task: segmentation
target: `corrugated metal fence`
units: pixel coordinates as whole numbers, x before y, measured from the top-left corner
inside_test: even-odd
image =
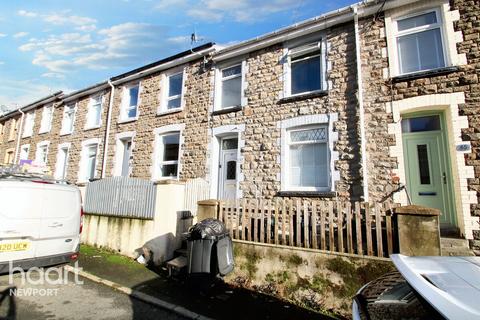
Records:
[[[197,211],[198,201],[205,200],[210,198],[210,188],[208,183],[205,179],[199,178],[195,178],[197,179],[192,179],[187,181],[185,185],[185,198],[184,202],[185,210],[189,211],[195,216]]]
[[[86,194],[84,204],[84,209],[86,213],[119,217],[126,217],[144,219],[154,219],[155,207],[156,187],[152,181],[126,177],[112,177],[88,183],[86,189]]]

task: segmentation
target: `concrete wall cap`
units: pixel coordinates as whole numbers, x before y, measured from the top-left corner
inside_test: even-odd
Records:
[[[206,200],[201,200],[197,202],[198,205],[215,206],[219,204],[219,201],[214,199],[210,199]]]
[[[407,205],[409,206],[404,206],[398,207],[394,209],[395,214],[404,215],[411,215],[430,216],[439,216],[441,215],[441,211],[439,209],[427,207],[416,205]]]

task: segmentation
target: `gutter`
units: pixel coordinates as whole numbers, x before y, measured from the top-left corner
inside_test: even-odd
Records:
[[[213,46],[208,48],[197,52],[194,51],[190,54],[186,56],[161,64],[152,67],[129,75],[116,80],[116,77],[110,79],[109,83],[116,85],[123,83],[143,77],[144,77],[153,73],[164,70],[172,68],[176,66],[198,59],[199,55],[204,56],[211,52],[215,51],[215,47]]]
[[[16,109],[21,113],[21,117],[19,129],[17,133],[17,141],[15,151],[14,164],[17,164],[19,155],[19,152],[20,142],[22,138],[23,125],[25,113],[19,108],[20,109]]]
[[[363,194],[363,202],[369,202],[368,174],[367,161],[366,146],[364,105],[363,100],[363,84],[360,41],[358,18],[358,7],[356,4],[353,8],[354,21],[355,37],[356,58],[357,78],[357,86],[358,90],[357,94],[359,114],[360,139],[361,151],[362,176]]]
[[[104,152],[103,157],[102,166],[101,179],[105,178],[106,174],[106,169],[108,153],[109,142],[109,138],[111,122],[112,105],[113,105],[114,92],[115,88],[111,80],[108,80],[108,86],[109,84],[111,89],[110,91],[110,95],[108,108],[107,113],[107,119],[105,135],[104,142]]]

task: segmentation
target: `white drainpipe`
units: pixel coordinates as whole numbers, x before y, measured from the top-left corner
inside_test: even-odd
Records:
[[[18,111],[22,114],[21,118],[18,132],[17,133],[18,137],[15,151],[14,164],[17,164],[19,155],[20,142],[22,137],[22,135],[23,123],[25,114],[19,107]]]
[[[368,179],[367,157],[366,152],[365,122],[364,112],[363,95],[362,69],[361,66],[361,54],[359,30],[358,19],[358,7],[353,5],[354,16],[355,38],[356,55],[357,75],[358,95],[357,93],[359,111],[360,133],[361,155],[363,182],[363,194],[365,202],[369,202]]]
[[[108,155],[109,139],[110,130],[111,122],[111,115],[115,88],[111,81],[109,79],[108,82],[109,86],[110,85],[111,89],[108,108],[107,115],[107,119],[105,136],[104,149],[101,178],[105,178],[106,171],[106,167]]]

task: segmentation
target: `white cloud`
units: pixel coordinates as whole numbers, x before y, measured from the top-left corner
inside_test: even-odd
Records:
[[[4,61],[0,61],[0,65],[4,65],[6,63]]]
[[[8,34],[0,33],[0,38],[6,37],[7,35]]]
[[[225,19],[232,19],[238,22],[251,22],[263,19],[267,16],[279,12],[292,10],[299,6],[302,2],[298,0],[273,0],[269,1],[247,0],[238,0],[234,1],[228,0],[203,0],[186,12],[191,17],[209,22],[218,22]]]
[[[40,14],[35,12],[31,12],[23,10],[20,10],[16,13],[21,16],[33,18],[38,16],[46,23],[58,26],[69,25],[75,26],[77,31],[92,31],[96,29],[96,25],[97,20],[92,18],[88,17],[73,15],[68,15],[68,10],[63,12],[58,12],[46,14]]]
[[[60,73],[50,72],[47,73],[44,73],[40,76],[47,78],[51,78],[64,79],[65,77],[66,76]]]
[[[20,16],[31,17],[36,17],[38,14],[37,13],[24,10],[20,10],[18,12],[17,10],[17,14]]]
[[[115,67],[129,67],[156,60],[170,53],[176,52],[180,48],[185,48],[186,43],[181,38],[167,38],[167,27],[141,23],[124,23],[90,33],[66,33],[59,35],[50,35],[44,38],[32,38],[18,48],[23,52],[32,52],[34,56],[32,62],[33,64],[47,69],[45,77],[54,77],[50,73],[66,74],[71,71],[87,68],[97,70]]]
[[[16,33],[12,36],[15,38],[21,38],[26,36],[30,33],[26,32],[20,32]]]
[[[156,9],[162,10],[167,9],[169,10],[173,8],[174,7],[176,8],[183,7],[188,4],[186,0],[160,0],[155,6]]]

